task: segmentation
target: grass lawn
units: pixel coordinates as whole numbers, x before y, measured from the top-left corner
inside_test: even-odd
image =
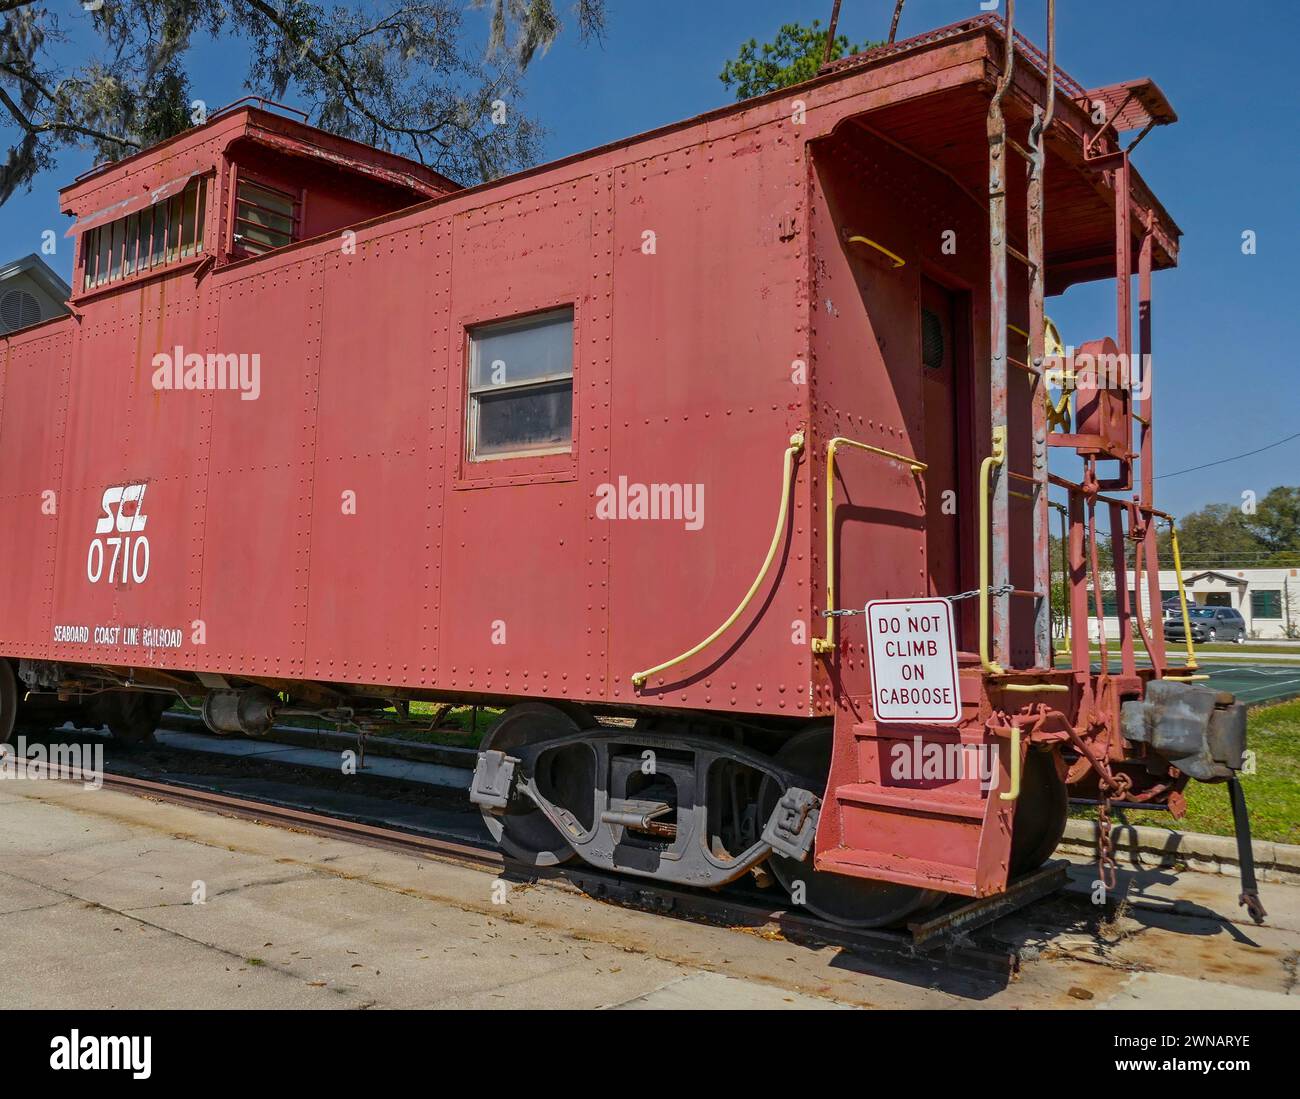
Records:
[[[1240,777],[1251,819],[1253,839],[1300,845],[1300,699],[1251,710],[1248,720],[1248,748],[1255,753],[1256,773]],[[1187,814],[1180,822],[1169,814],[1156,812],[1126,812],[1127,823],[1170,828],[1178,831],[1233,836],[1233,824],[1226,784],[1202,784],[1193,780],[1186,786]],[[1095,819],[1094,809],[1076,809],[1071,814],[1078,818]]]
[[[385,730],[383,735],[397,739],[432,744],[477,748],[484,733],[503,711],[499,709],[479,707],[475,726],[474,707],[456,707],[444,716],[437,729],[419,730]],[[413,720],[431,720],[435,710],[435,704],[413,701],[410,708]]]
[[[1300,699],[1285,703],[1257,708],[1250,713],[1248,724],[1248,748],[1255,753],[1256,774],[1242,776],[1242,785],[1249,810],[1254,838],[1300,845]],[[1186,789],[1188,815],[1178,826],[1180,830],[1222,835],[1233,835],[1232,818],[1226,788],[1221,785],[1207,785],[1192,781]]]
[[[1240,645],[1229,643],[1208,643],[1195,646],[1195,652],[1226,653],[1244,653],[1269,655],[1283,658],[1300,660],[1300,647],[1295,646],[1275,645],[1271,646],[1267,643],[1248,641]],[[1167,646],[1175,643],[1166,641]]]

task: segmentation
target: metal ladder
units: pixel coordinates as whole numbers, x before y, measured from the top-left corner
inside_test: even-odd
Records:
[[[1002,103],[1013,79],[1016,53],[1015,0],[1007,0],[1003,73],[991,101],[987,121],[989,151],[991,420],[995,441],[991,510],[991,588],[999,594],[982,593],[981,600],[991,600],[993,652],[1005,656],[1011,652],[1010,598],[1027,596],[1035,600],[1034,635],[1034,667],[1052,667],[1049,540],[1048,447],[1045,364],[1046,354],[1044,215],[1045,137],[1055,110],[1055,0],[1047,0],[1046,104],[1035,104],[1026,147],[1009,138]],[[1012,364],[1028,375],[1032,385],[1032,473],[1022,474],[1011,471],[1005,447],[1008,418],[1008,369]],[[1010,581],[1010,480],[1027,482],[1033,509],[1034,579],[1032,592],[1015,592]],[[1027,267],[1029,282],[1028,362],[1012,359],[1009,354],[1008,286],[1007,265],[1009,254]],[[1011,247],[1007,238],[1007,198],[1008,160],[1012,153],[1028,162],[1026,254]]]

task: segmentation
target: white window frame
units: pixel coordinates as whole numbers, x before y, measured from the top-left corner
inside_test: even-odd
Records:
[[[576,310],[572,304],[498,321],[478,323],[466,328],[466,339],[468,348],[466,382],[466,460],[475,463],[573,453],[572,424],[568,443],[562,446],[527,448],[483,454],[478,454],[478,435],[481,405],[480,396],[484,394],[496,395],[514,390],[544,390],[567,381],[573,394],[574,373],[573,364],[576,353]],[[517,327],[531,327],[550,320],[568,321],[571,343],[571,365],[568,372],[534,377],[519,381],[480,385],[473,384],[478,371],[481,342],[477,337],[484,333],[494,334]]]

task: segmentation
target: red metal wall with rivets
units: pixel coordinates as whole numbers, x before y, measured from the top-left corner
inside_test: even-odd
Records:
[[[330,237],[197,275],[188,271],[93,296],[81,316],[11,342],[0,444],[13,454],[0,476],[10,556],[31,568],[40,597],[13,591],[1,617],[6,653],[90,663],[403,686],[494,695],[532,695],[798,715],[809,712],[807,482],[801,471],[782,564],[755,605],[716,649],[634,692],[629,676],[693,644],[729,615],[763,560],[781,497],[781,458],[790,434],[807,422],[806,381],[791,370],[806,354],[805,239],[793,226],[805,207],[804,148],[781,111],[732,112],[713,137],[699,125],[359,227],[353,249]],[[465,457],[466,328],[562,304],[575,309],[573,453],[475,464]],[[144,582],[88,580],[86,559],[107,487],[143,484],[149,564]],[[260,356],[260,395],[158,390],[152,383],[154,354],[182,351]],[[598,518],[599,489],[620,482],[701,486],[700,522]],[[181,632],[178,648],[141,643],[149,626]],[[34,515],[38,486],[58,493],[57,515]],[[77,627],[117,631],[82,641]]]
[[[93,296],[74,319],[5,341],[0,518],[8,560],[22,562],[45,601],[10,580],[0,617],[3,654],[223,673],[803,717],[833,712],[831,682],[808,642],[823,629],[822,482],[826,438],[836,431],[913,453],[919,394],[900,356],[916,341],[916,286],[837,269],[839,212],[829,209],[811,145],[876,105],[972,80],[983,72],[983,43],[955,44],[944,66],[846,73],[786,97],[770,97],[357,226],[352,241],[323,236],[252,260],[170,275]],[[466,459],[467,327],[561,305],[574,307],[573,452],[476,464]],[[844,475],[854,505],[842,525],[843,605],[914,590],[923,562],[923,517],[910,474],[854,461]],[[88,583],[87,556],[106,487],[145,484],[150,570],[144,583]],[[232,392],[157,391],[151,384],[152,356],[179,346],[202,353],[259,355],[262,387],[256,401]],[[771,576],[730,632],[706,652],[634,689],[631,675],[690,648],[727,617],[753,580],[768,547],[780,500],[782,457],[792,432],[810,433],[795,473],[790,520]],[[620,481],[699,487],[703,522],[600,518],[597,496]],[[855,168],[841,182],[856,193],[847,213],[888,223],[890,240],[920,261],[912,243],[930,225],[918,205]],[[90,625],[179,630],[182,644],[157,648],[135,634],[88,642],[54,639],[56,628]],[[850,648],[842,687],[863,690],[866,661]],[[947,186],[913,170],[907,182],[944,204]],[[57,490],[58,515],[40,516],[36,491]],[[847,151],[868,161],[880,156],[869,145]]]

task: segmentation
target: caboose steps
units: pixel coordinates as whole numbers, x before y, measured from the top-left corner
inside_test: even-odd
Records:
[[[905,886],[935,889],[948,893],[969,896],[982,895],[965,866],[944,862],[907,860],[905,868],[898,864],[905,856],[891,857],[885,853],[856,850],[842,853],[830,852],[817,858],[818,869],[870,880],[882,880]]]
[[[881,879],[917,887],[976,896],[997,887],[996,878],[981,872],[981,853],[989,807],[987,797],[947,795],[941,790],[890,788],[864,783],[837,786],[828,797],[827,816],[833,816],[836,827],[827,831],[839,841],[837,847],[819,847],[818,868],[864,877]]]
[[[939,796],[919,796],[910,791],[885,789],[879,786],[864,783],[836,787],[835,794],[837,801],[857,807],[877,807],[887,810],[901,810],[938,817],[983,819],[984,814],[982,800],[978,800]]]

